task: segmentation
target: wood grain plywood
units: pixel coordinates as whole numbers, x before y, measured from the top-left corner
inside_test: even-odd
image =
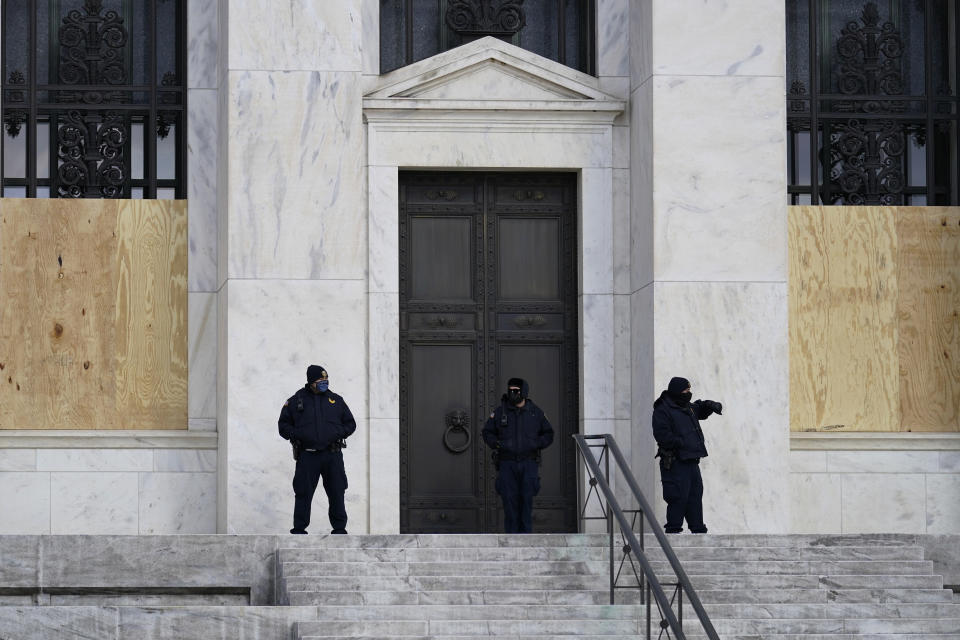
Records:
[[[187,420],[187,230],[185,205],[183,201],[128,200],[120,202],[117,221],[118,248],[116,255],[116,404],[119,418],[124,428],[150,428],[157,424],[185,424]],[[158,211],[158,203],[166,203],[167,210]]]
[[[0,429],[69,429],[186,428],[186,293],[172,284],[186,279],[186,260],[152,260],[121,258],[158,252],[156,234],[140,234],[120,223],[120,203],[112,200],[87,200],[1,199],[0,204],[0,376]],[[137,379],[177,376],[177,380],[162,384],[163,403],[154,396],[141,404],[147,409],[128,418],[128,401],[118,402],[118,381],[132,379],[126,368],[142,369],[151,366],[160,371]],[[149,217],[162,226],[178,229],[186,224],[185,204],[171,201],[148,201]],[[143,324],[152,324],[160,338],[171,341],[161,349],[156,339],[130,340],[130,330],[138,331]],[[146,313],[145,297],[171,310],[155,321],[141,319]],[[153,362],[144,364],[143,349],[130,344],[153,344]],[[185,232],[169,233],[166,242],[178,242],[186,252]],[[144,396],[144,382],[124,386],[124,392]],[[126,289],[120,290],[121,263],[127,267]],[[182,412],[157,409],[181,403]],[[154,283],[162,283],[165,293],[154,293]],[[124,345],[124,359],[118,358],[118,344]],[[182,357],[183,366],[166,363]],[[121,302],[127,311],[118,313]]]
[[[791,431],[899,431],[899,376],[897,357],[896,225],[893,210],[873,207],[789,207],[790,250],[789,301]]]
[[[901,369],[900,390],[903,431],[960,431],[960,271],[960,207],[908,207],[897,211],[897,231],[899,242],[898,279],[900,290],[898,355]]]

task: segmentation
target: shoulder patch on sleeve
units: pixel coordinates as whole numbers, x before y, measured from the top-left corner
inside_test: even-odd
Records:
[[[336,400],[335,400],[332,398],[328,398],[328,402],[331,404],[336,404]]]

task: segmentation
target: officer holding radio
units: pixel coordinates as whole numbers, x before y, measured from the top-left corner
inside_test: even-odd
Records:
[[[344,495],[348,485],[341,450],[346,447],[345,439],[354,433],[356,425],[353,415],[342,397],[329,390],[329,379],[326,369],[317,365],[310,365],[307,370],[307,383],[285,402],[278,421],[279,433],[283,438],[291,441],[297,463],[293,483],[295,502],[292,534],[306,534],[310,519],[312,499],[321,476],[329,507],[328,513],[333,534],[346,534],[347,515],[345,508]]]
[[[544,413],[529,397],[529,384],[521,378],[510,378],[500,404],[490,416],[483,429],[482,436],[485,442],[493,451],[493,456],[497,469],[496,489],[502,500],[504,511],[504,529],[506,533],[530,533],[532,529],[532,512],[533,498],[540,490],[539,466],[541,450],[552,444],[554,435],[552,427]]]

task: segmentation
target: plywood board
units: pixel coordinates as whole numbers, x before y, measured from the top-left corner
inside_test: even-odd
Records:
[[[63,429],[186,428],[186,204],[181,201],[144,201],[134,206],[111,200],[1,199],[0,204],[0,390],[0,429]]]
[[[898,280],[900,288],[900,300],[898,317],[899,329],[900,392],[902,415],[902,431],[960,431],[960,284],[960,207],[910,207],[897,210],[897,233],[899,241]]]
[[[876,207],[789,207],[790,272],[789,279],[790,384],[791,430],[799,431],[899,431],[899,376],[897,357],[896,221],[892,210]]]

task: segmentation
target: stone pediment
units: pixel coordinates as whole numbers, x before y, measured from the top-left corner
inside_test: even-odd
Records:
[[[365,101],[367,107],[379,101],[392,101],[397,108],[397,102],[413,99],[423,106],[422,101],[441,101],[449,108],[449,101],[463,101],[477,105],[490,102],[527,102],[538,103],[560,101],[619,103],[621,110],[623,103],[599,90],[597,78],[580,72],[492,37],[488,36],[381,76],[372,91],[366,92]]]

